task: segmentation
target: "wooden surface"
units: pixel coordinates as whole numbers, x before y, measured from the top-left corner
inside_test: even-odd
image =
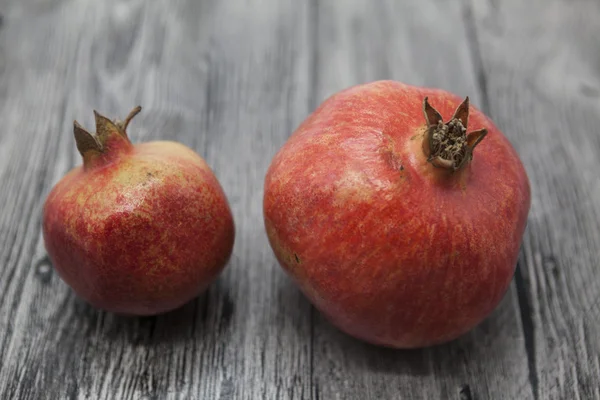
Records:
[[[0,399],[322,399],[600,399],[600,175],[597,166],[600,147],[600,3],[593,0],[430,0],[410,1],[386,0],[155,0],[0,0]],[[315,311],[276,264],[262,227],[262,179],[272,156],[301,121],[326,97],[347,86],[378,79],[397,79],[407,83],[439,87],[467,96],[493,118],[522,156],[532,184],[532,208],[515,279],[499,308],[475,330],[449,344],[425,350],[395,351],[367,345],[338,332]],[[79,161],[72,135],[73,118],[92,127],[92,108],[121,118],[136,103],[145,107],[129,131],[135,142],[160,138],[177,140],[197,150],[214,169],[230,200],[237,226],[236,246],[229,267],[202,297],[174,312],[154,318],[128,319],[97,311],[76,298],[55,274],[45,254],[40,231],[41,207],[50,188]]]

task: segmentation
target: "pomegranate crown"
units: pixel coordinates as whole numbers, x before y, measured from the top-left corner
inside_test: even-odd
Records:
[[[459,170],[469,164],[473,157],[473,150],[487,134],[487,129],[481,129],[467,133],[468,120],[469,114],[469,96],[458,106],[452,118],[445,124],[439,112],[429,104],[427,96],[425,98],[423,104],[424,113],[427,124],[427,128],[423,142],[423,150],[429,162],[436,167],[455,171]]]
[[[96,130],[96,134],[93,134],[84,128],[76,121],[74,121],[74,134],[77,148],[84,160],[84,165],[90,165],[92,160],[98,156],[108,152],[110,146],[109,143],[116,141],[125,144],[125,147],[132,146],[126,132],[128,126],[132,119],[143,110],[140,106],[136,106],[123,121],[116,120],[112,121],[95,110],[94,111]]]

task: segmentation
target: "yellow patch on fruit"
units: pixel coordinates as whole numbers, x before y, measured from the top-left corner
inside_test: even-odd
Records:
[[[351,169],[346,169],[343,176],[336,181],[334,189],[334,206],[343,207],[349,203],[366,202],[370,200],[373,192],[368,178],[364,172]]]

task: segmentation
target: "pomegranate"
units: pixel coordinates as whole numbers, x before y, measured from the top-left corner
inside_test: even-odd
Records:
[[[492,312],[503,296],[513,276],[530,206],[530,188],[526,172],[515,150],[497,127],[479,110],[447,91],[412,86],[393,81],[378,81],[349,88],[331,96],[302,123],[275,156],[266,174],[263,205],[265,227],[270,244],[279,262],[313,304],[338,328],[355,337],[379,345],[397,348],[425,347],[450,341],[472,329]]]
[[[231,255],[235,233],[233,219],[227,199],[216,177],[202,158],[189,148],[176,142],[160,141],[132,145],[126,132],[129,122],[142,108],[136,107],[123,122],[110,120],[95,111],[96,135],[91,134],[75,121],[74,132],[77,147],[83,158],[83,165],[73,169],[56,184],[47,197],[43,211],[43,237],[48,254],[60,277],[81,297],[97,308],[125,315],[152,315],[172,310],[195,298],[219,275]]]

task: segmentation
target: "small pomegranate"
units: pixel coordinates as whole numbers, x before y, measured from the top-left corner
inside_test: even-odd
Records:
[[[123,122],[113,122],[95,111],[96,135],[91,134],[75,122],[74,133],[77,147],[83,158],[83,165],[75,168],[59,181],[49,194],[43,209],[43,236],[50,259],[62,279],[81,297],[97,308],[125,315],[152,315],[175,309],[197,296],[215,279],[225,266],[231,254],[235,235],[233,218],[225,195],[218,181],[203,159],[189,148],[176,142],[160,141],[132,145],[126,133],[127,125],[142,108],[136,107]]]
[[[513,276],[530,206],[530,186],[525,170],[515,150],[496,126],[480,111],[454,95],[443,90],[415,87],[392,81],[380,81],[349,88],[330,97],[304,121],[275,156],[266,174],[263,209],[265,226],[270,243],[279,262],[315,306],[335,325],[350,335],[375,344],[398,348],[424,347],[449,341],[467,332],[488,316],[501,300]]]

